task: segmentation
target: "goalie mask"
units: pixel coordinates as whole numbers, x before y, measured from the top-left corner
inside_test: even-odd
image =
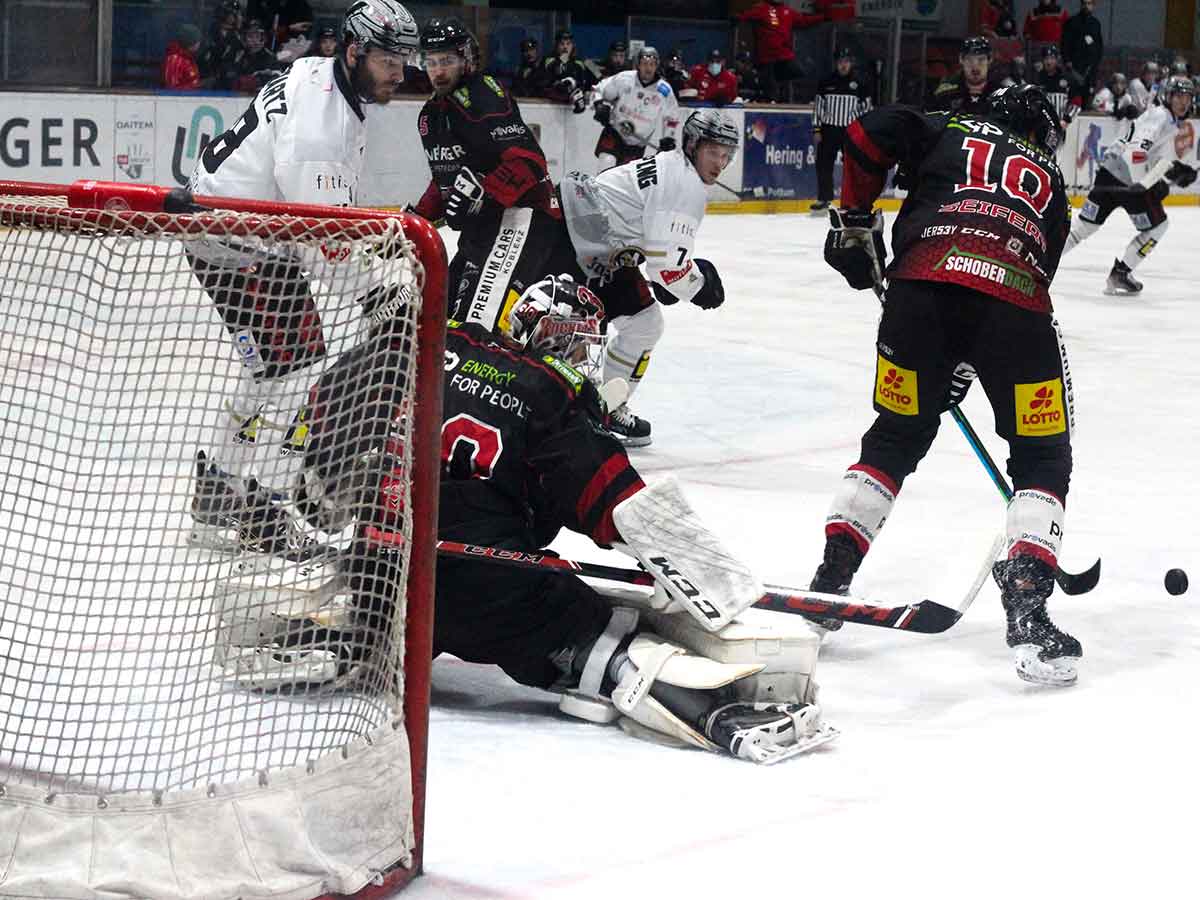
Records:
[[[562,359],[590,377],[599,362],[597,351],[602,340],[601,327],[604,316],[603,305],[597,296],[585,286],[576,283],[567,275],[548,277],[528,287],[509,312],[507,334],[528,353],[553,355]]]

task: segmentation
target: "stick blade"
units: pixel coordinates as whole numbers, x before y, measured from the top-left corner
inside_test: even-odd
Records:
[[[1097,586],[1101,572],[1101,560],[1097,559],[1095,563],[1088,569],[1078,574],[1069,573],[1061,569],[1057,569],[1055,575],[1056,580],[1063,592],[1068,595],[1077,595],[1089,592]]]

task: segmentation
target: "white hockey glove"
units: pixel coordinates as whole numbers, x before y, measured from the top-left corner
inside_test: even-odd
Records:
[[[946,400],[943,405],[943,410],[948,410],[953,407],[960,405],[978,374],[969,363],[961,362],[956,367],[950,379]]]
[[[455,230],[461,230],[469,218],[479,213],[482,208],[485,194],[480,177],[467,167],[463,167],[458,173],[445,202],[445,215],[446,223]]]

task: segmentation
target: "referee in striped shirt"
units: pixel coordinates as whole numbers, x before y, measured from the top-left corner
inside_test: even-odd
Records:
[[[813,121],[813,140],[817,147],[816,161],[818,185],[818,201],[811,208],[813,213],[821,213],[828,209],[834,197],[833,172],[835,161],[842,147],[845,130],[853,120],[872,108],[867,84],[854,73],[854,54],[846,47],[837,52],[835,71],[819,84],[814,104]]]

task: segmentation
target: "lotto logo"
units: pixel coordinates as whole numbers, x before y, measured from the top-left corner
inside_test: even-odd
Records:
[[[919,407],[917,387],[917,373],[893,364],[882,356],[878,356],[877,377],[875,396],[875,401],[878,406],[901,415],[914,416],[919,413]]]
[[[1016,433],[1021,436],[1048,436],[1065,432],[1067,427],[1066,416],[1063,405],[1062,396],[1063,389],[1061,379],[1056,378],[1049,381],[1030,384],[1015,384],[1014,389],[1016,424]]]

